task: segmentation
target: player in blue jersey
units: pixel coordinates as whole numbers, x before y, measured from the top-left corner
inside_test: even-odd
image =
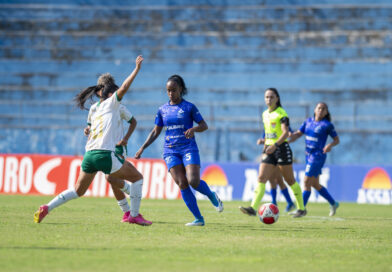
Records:
[[[339,138],[331,121],[331,117],[326,103],[321,102],[316,105],[313,118],[308,118],[301,126],[299,130],[292,134],[290,142],[293,142],[300,137],[305,134],[306,150],[306,160],[305,183],[305,189],[303,192],[304,205],[306,205],[311,193],[311,187],[313,187],[330,203],[330,212],[329,216],[334,216],[339,205],[339,203],[333,199],[333,197],[329,194],[328,190],[319,183],[319,178],[321,171],[326,159],[326,153],[330,152],[333,146],[339,145]],[[326,145],[326,143],[328,136],[332,137],[333,141]]]
[[[195,105],[182,98],[187,93],[187,89],[181,76],[177,75],[173,75],[168,80],[166,86],[169,101],[160,107],[156,116],[155,122],[155,126],[140,149],[135,153],[135,158],[139,159],[146,148],[158,138],[164,126],[166,129],[163,157],[172,177],[181,190],[182,197],[189,210],[191,211],[195,218],[193,222],[185,224],[188,226],[204,226],[204,219],[199,210],[196,199],[189,185],[194,189],[202,194],[207,196],[219,212],[223,212],[223,205],[217,194],[211,191],[206,182],[200,179],[200,160],[198,148],[194,136],[195,132],[203,132],[209,128]],[[194,122],[198,124],[196,127],[192,127]]]

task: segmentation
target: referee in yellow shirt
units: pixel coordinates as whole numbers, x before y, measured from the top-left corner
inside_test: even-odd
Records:
[[[265,102],[268,108],[262,115],[265,133],[265,143],[261,163],[259,169],[258,184],[254,192],[254,196],[250,206],[248,207],[240,207],[240,209],[243,213],[254,216],[256,215],[256,211],[259,207],[262,198],[265,192],[265,184],[273,175],[275,167],[278,165],[285,180],[290,186],[296,198],[296,202],[297,210],[293,216],[294,218],[306,216],[306,211],[303,203],[302,192],[300,186],[295,180],[292,165],[292,152],[286,138],[289,136],[289,119],[287,113],[282,107],[278,91],[274,88],[268,88],[265,93]]]

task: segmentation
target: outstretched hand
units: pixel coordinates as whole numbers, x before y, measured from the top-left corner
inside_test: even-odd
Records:
[[[141,68],[141,65],[144,59],[140,54],[136,59],[136,68],[139,69]]]

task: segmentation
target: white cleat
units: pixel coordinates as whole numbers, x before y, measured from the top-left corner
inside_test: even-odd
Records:
[[[335,201],[335,204],[330,206],[330,211],[329,216],[334,216],[336,213],[337,208],[339,207],[339,203]]]
[[[203,218],[199,219],[196,219],[192,222],[186,224],[184,225],[190,227],[197,226],[203,226],[205,225],[204,220]]]
[[[220,199],[217,193],[215,191],[214,194],[216,198],[218,201],[218,206],[215,207],[215,208],[219,213],[223,212],[224,208],[223,203]]]

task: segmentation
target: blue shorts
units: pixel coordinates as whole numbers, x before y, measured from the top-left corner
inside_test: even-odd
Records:
[[[321,174],[322,170],[322,168],[324,165],[326,159],[326,155],[324,154],[320,156],[321,155],[317,155],[309,154],[306,158],[306,164],[305,175],[309,177],[317,177]]]
[[[200,159],[199,152],[197,151],[193,151],[189,152],[179,153],[174,153],[164,154],[164,159],[168,169],[169,170],[173,167],[177,165],[184,164],[182,165],[186,166],[190,164],[195,164],[200,166]]]

